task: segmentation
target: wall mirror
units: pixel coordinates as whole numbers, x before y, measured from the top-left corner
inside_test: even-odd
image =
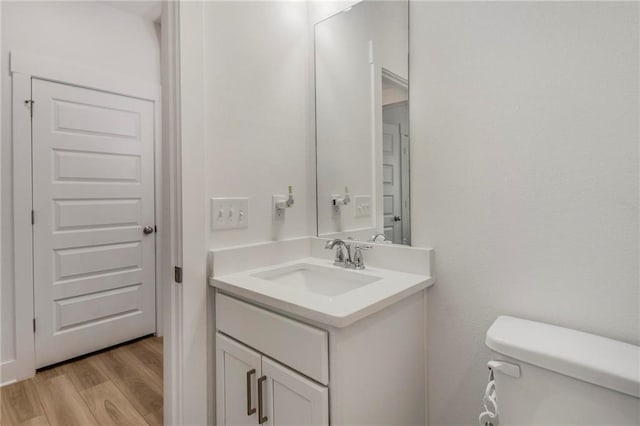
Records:
[[[318,236],[335,237],[350,237],[356,240],[372,240],[377,234],[376,242],[411,244],[411,231],[409,177],[408,20],[408,1],[385,1],[365,0],[315,24],[316,147],[317,153],[317,228]]]

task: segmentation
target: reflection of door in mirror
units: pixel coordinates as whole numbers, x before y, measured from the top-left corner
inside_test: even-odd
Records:
[[[382,158],[384,234],[387,240],[397,244],[410,244],[409,172],[408,109],[408,92],[405,80],[383,69],[382,74],[382,81],[383,153]]]

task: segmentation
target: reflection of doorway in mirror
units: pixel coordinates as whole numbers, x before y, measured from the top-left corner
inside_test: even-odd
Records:
[[[406,82],[383,69],[382,78],[383,154],[382,158],[384,234],[387,240],[397,244],[410,244],[409,162],[408,106],[408,92]]]

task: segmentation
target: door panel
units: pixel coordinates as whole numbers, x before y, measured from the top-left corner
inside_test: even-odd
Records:
[[[82,323],[86,324],[97,321],[117,315],[121,315],[127,313],[134,313],[140,310],[142,306],[142,288],[140,284],[132,286],[75,297],[68,298],[63,300],[56,301],[56,331],[61,331]]]
[[[261,374],[261,358],[260,354],[218,333],[216,337],[216,364],[217,394],[217,424],[221,426],[252,425],[258,424],[257,415],[257,379]],[[250,374],[254,369],[255,373]]]
[[[54,217],[55,231],[61,231],[88,228],[123,226],[135,226],[141,224],[141,204],[140,200],[76,200],[74,201],[58,200],[54,202]]]
[[[56,181],[99,182],[109,181],[116,182],[140,182],[140,157],[129,155],[119,155],[100,153],[86,153],[58,150],[54,150],[54,178]]]
[[[264,425],[281,426],[324,426],[329,424],[328,393],[328,388],[320,385],[281,365],[265,357],[262,357],[262,374],[267,377],[266,384],[265,402],[267,421]]]
[[[142,267],[142,259],[141,246],[140,242],[130,242],[132,243],[112,244],[107,244],[88,247],[65,249],[59,249],[54,251],[55,261],[55,271],[56,282],[65,279],[76,278],[79,276],[94,275],[100,273],[106,273],[118,270],[133,269],[137,269]]]
[[[32,79],[33,114],[32,125],[34,233],[34,304],[37,323],[36,337],[36,364],[38,368],[155,332],[155,235],[142,233],[143,226],[154,226],[154,111],[152,102],[36,79]]]
[[[54,130],[60,131],[113,136],[123,138],[129,138],[138,139],[140,134],[139,117],[136,111],[119,110],[106,106],[85,103],[75,100],[66,100],[54,99],[52,104],[56,118],[54,125]]]

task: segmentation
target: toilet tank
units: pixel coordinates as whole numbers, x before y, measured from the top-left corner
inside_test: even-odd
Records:
[[[640,347],[611,339],[561,327],[502,315],[493,324],[486,334],[486,344],[493,352],[493,360],[512,363],[520,366],[520,377],[513,377],[498,371],[494,371],[500,425],[640,425]]]

